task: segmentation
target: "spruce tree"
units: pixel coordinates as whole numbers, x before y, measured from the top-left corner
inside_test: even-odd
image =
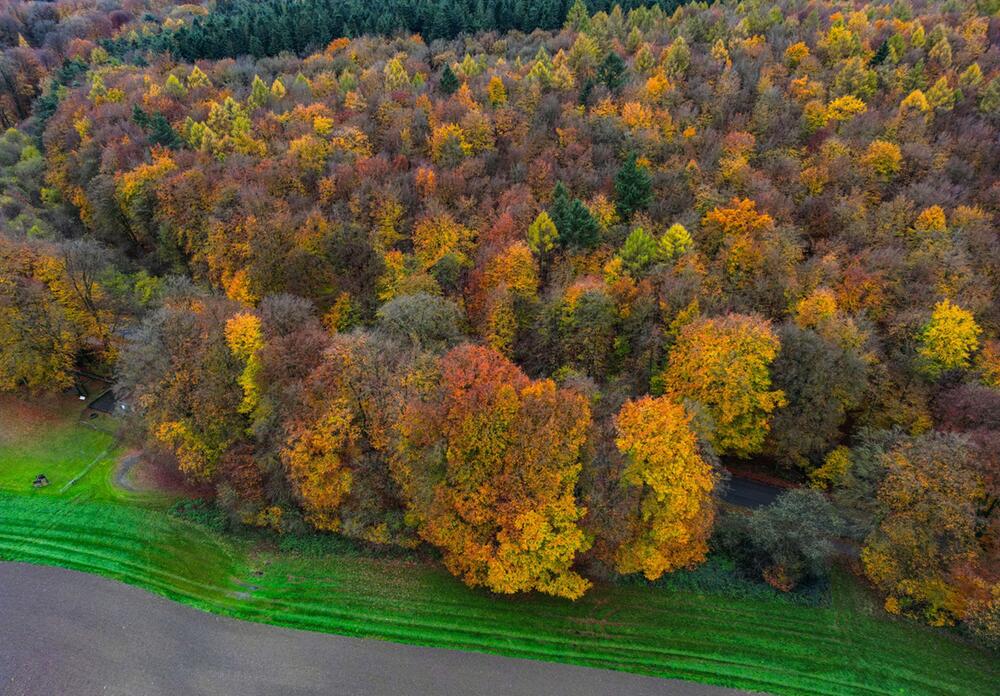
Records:
[[[552,199],[548,209],[549,215],[558,230],[561,243],[565,244],[569,234],[572,222],[570,209],[571,205],[571,200],[567,190],[561,181],[557,183],[553,191]]]
[[[248,50],[251,55],[257,58],[265,56],[266,52],[264,47],[256,33],[250,35],[248,43]]]
[[[571,203],[571,215],[572,221],[571,230],[571,237],[568,241],[568,245],[580,248],[591,249],[597,246],[600,240],[600,228],[598,223],[584,203],[578,198]]]
[[[615,52],[611,50],[607,55],[598,68],[597,73],[598,80],[604,83],[610,91],[617,92],[626,83],[626,65],[623,59]]]
[[[615,178],[615,199],[620,216],[623,220],[627,220],[637,211],[645,209],[652,200],[652,183],[650,174],[645,168],[638,165],[636,156],[633,152],[619,170]]]
[[[600,227],[584,203],[578,199],[571,199],[567,190],[560,181],[554,189],[552,201],[548,209],[549,215],[555,225],[558,232],[558,242],[560,246],[572,248],[593,248],[600,240]]]
[[[172,149],[178,149],[182,147],[183,142],[179,136],[161,112],[156,112],[149,121],[149,139],[152,144],[160,145]]]
[[[138,104],[134,104],[132,112],[132,120],[144,130],[149,127],[149,116]]]
[[[450,65],[446,65],[442,73],[439,85],[442,92],[449,95],[454,94],[458,89],[460,85],[457,77],[451,69]]]
[[[889,54],[889,45],[887,40],[881,43],[869,62],[870,67],[871,66],[881,65],[885,61]]]

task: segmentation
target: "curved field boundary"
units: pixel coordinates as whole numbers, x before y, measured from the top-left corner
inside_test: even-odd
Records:
[[[305,557],[280,553],[254,553],[244,543],[223,538],[198,525],[157,511],[108,502],[70,502],[52,498],[0,494],[0,559],[62,566],[107,576],[215,613],[295,628],[607,668],[774,693],[811,694],[985,693],[1000,677],[993,657],[934,630],[856,610],[858,586],[847,576],[836,577],[832,608],[805,607],[779,600],[742,600],[722,595],[641,587],[599,587],[578,603],[537,596],[504,598],[470,590],[436,567],[410,562],[349,556]]]
[[[633,696],[740,696],[743,692],[695,683],[543,662],[437,649],[294,630],[214,616],[132,586],[62,568],[0,562],[0,620],[6,641],[0,641],[0,671],[4,672],[5,694],[73,694],[82,693],[163,694],[218,693],[327,695],[334,692],[380,696],[407,694],[434,694],[440,696],[494,696],[498,683],[506,696],[605,696],[612,693]]]

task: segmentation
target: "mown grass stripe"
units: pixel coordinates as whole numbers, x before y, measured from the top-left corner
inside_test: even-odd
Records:
[[[588,665],[788,694],[893,693],[979,694],[998,677],[990,658],[939,633],[859,613],[848,584],[835,586],[832,605],[812,608],[778,599],[740,598],[719,593],[671,589],[603,586],[576,604],[540,597],[500,599],[466,588],[438,568],[420,563],[343,555],[311,556],[274,552],[254,552],[249,546],[159,511],[108,501],[0,494],[0,558],[60,565],[113,577],[209,611],[297,628]],[[261,577],[250,574],[251,567],[264,569]]]

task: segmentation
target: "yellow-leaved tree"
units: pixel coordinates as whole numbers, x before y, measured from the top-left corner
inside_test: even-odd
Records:
[[[13,243],[0,235],[0,392],[17,390],[23,386],[33,391],[65,388],[73,383],[76,358],[81,346],[81,331],[66,308],[61,305],[52,290],[36,279],[43,260],[26,246]]]
[[[922,327],[919,338],[918,354],[922,371],[933,377],[947,370],[968,368],[973,353],[979,348],[978,336],[982,332],[971,313],[946,299],[936,304],[929,321]]]
[[[691,426],[692,417],[683,406],[667,397],[645,397],[624,404],[615,420],[617,436],[615,442],[627,461],[621,475],[622,485],[642,488],[641,501],[630,522],[630,532],[627,539],[616,551],[616,568],[621,573],[643,572],[650,581],[667,572],[696,564],[704,560],[714,517],[712,494],[716,481],[711,465],[702,457],[696,436]]]
[[[244,394],[239,410],[241,413],[250,414],[257,408],[260,400],[260,388],[258,382],[258,376],[262,367],[259,355],[260,350],[265,346],[260,318],[248,312],[241,312],[228,319],[225,329],[226,342],[234,356],[244,364],[244,369],[238,380]]]
[[[746,457],[760,451],[769,429],[769,416],[777,408],[786,404],[783,391],[771,389],[770,365],[778,354],[779,342],[768,321],[758,316],[731,314],[723,317],[702,319],[689,324],[680,331],[677,342],[670,353],[668,365],[661,379],[667,395],[679,400],[690,400],[700,404],[714,422],[710,441],[717,453]]]

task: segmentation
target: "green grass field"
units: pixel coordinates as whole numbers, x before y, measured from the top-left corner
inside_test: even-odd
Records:
[[[114,459],[114,438],[103,431],[77,425],[75,412],[80,406],[65,399],[51,399],[45,408],[32,409],[10,397],[4,397],[0,410],[3,415],[0,425],[0,488],[7,491],[51,496],[66,495],[72,486],[75,493],[84,492],[88,495],[114,496],[110,485],[105,485],[99,473],[106,470],[108,462]],[[38,473],[44,473],[52,485],[36,491],[32,488],[32,482]]]
[[[599,586],[577,603],[536,596],[506,598],[468,589],[435,565],[412,560],[372,558],[349,551],[314,553],[279,551],[275,546],[217,534],[209,528],[164,512],[164,496],[127,494],[114,490],[115,445],[110,437],[81,426],[68,416],[11,428],[9,417],[17,412],[10,402],[0,402],[0,558],[63,566],[116,578],[205,609],[241,618],[312,630],[612,668],[779,693],[986,694],[1000,678],[995,656],[971,647],[948,633],[886,616],[857,580],[844,571],[835,574],[829,606],[809,606],[763,591],[749,598],[725,591],[685,587]],[[36,492],[29,485],[41,464],[54,484]]]
[[[0,491],[49,498],[67,498],[75,500],[100,500],[165,505],[171,502],[170,496],[157,492],[135,493],[123,490],[113,483],[114,468],[121,453],[111,432],[114,426],[106,416],[81,421],[82,405],[74,395],[54,395],[36,399],[29,403],[8,395],[0,395]],[[37,490],[31,485],[38,474],[44,474],[51,484]]]

